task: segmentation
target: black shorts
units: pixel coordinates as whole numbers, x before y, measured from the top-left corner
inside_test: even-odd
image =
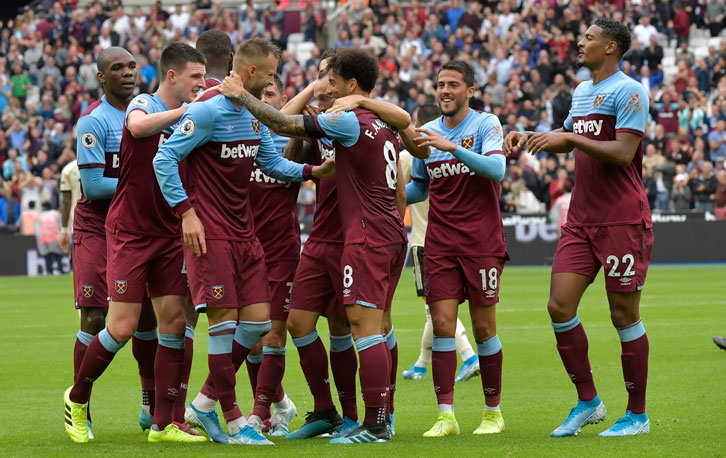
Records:
[[[423,268],[424,264],[423,260],[424,258],[424,246],[411,246],[412,256],[414,264],[414,278],[417,294],[420,298],[425,296],[424,285],[424,273]]]

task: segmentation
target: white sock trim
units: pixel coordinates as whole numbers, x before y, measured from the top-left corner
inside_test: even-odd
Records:
[[[217,401],[210,398],[199,392],[192,403],[195,408],[200,411],[205,412],[213,412],[216,408]]]
[[[485,405],[485,411],[497,412],[500,411],[500,405],[494,406],[496,407],[491,407],[487,405]]]
[[[243,415],[241,417],[232,421],[227,424],[229,433],[232,435],[236,434],[240,430],[248,424],[246,419]]]
[[[453,407],[453,405],[449,404],[438,404],[439,413],[446,413],[450,412],[452,413],[454,412]]]

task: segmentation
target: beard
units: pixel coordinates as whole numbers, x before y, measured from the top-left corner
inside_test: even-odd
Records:
[[[453,108],[449,110],[445,110],[442,105],[442,101],[439,101],[439,107],[441,110],[443,115],[447,117],[450,117],[455,115],[466,106],[466,101],[462,102],[454,102],[454,106]]]

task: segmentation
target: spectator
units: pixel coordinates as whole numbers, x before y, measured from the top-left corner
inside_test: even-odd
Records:
[[[17,150],[11,147],[8,151],[8,158],[4,161],[3,166],[3,178],[6,180],[10,180],[13,175],[16,171],[18,167],[17,164],[20,164],[20,172],[27,172],[29,168],[26,158],[23,156],[19,156]]]
[[[722,0],[709,0],[706,5],[706,9],[704,17],[704,22],[710,32],[711,37],[717,37],[726,25],[726,1]]]
[[[671,202],[672,209],[675,211],[685,211],[690,210],[691,206],[692,193],[690,188],[687,183],[688,179],[686,174],[682,173],[677,175],[673,186]]]
[[[726,120],[720,118],[716,123],[716,128],[709,133],[708,137],[711,160],[715,161],[721,158],[726,158]]]
[[[59,211],[51,209],[49,202],[43,203],[43,211],[35,217],[34,224],[34,234],[36,238],[37,246],[39,255],[45,257],[46,275],[56,275],[63,274],[62,257],[63,252],[60,247],[60,238],[61,216]]]
[[[633,33],[640,44],[641,42],[641,46],[646,46],[650,41],[651,36],[657,36],[657,30],[650,22],[651,19],[649,15],[644,15],[640,17],[639,24],[633,28]]]
[[[694,169],[696,177],[696,179],[692,181],[692,189],[694,197],[696,209],[704,211],[713,211],[715,207],[715,196],[718,185],[717,177],[712,173],[711,164],[710,162],[703,162],[700,173],[697,169]]]
[[[550,208],[551,209],[555,202],[559,197],[565,193],[565,186],[572,186],[572,182],[568,178],[567,170],[561,167],[556,169],[556,178],[549,184],[550,203],[551,201]]]
[[[716,208],[722,208],[726,207],[726,170],[719,170],[716,175],[718,182],[717,188],[713,198]]]
[[[673,19],[673,28],[677,41],[677,46],[680,47],[682,43],[688,43],[690,31],[690,20],[687,12],[683,8],[683,4],[676,2],[674,6],[675,13]]]
[[[18,61],[13,66],[13,75],[10,79],[10,84],[12,88],[12,95],[17,98],[22,106],[24,106],[28,92],[32,85],[30,79],[26,73],[24,72],[22,63]]]

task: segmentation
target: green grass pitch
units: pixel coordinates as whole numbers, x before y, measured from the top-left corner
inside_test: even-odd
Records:
[[[140,401],[140,391],[136,365],[129,348],[124,349],[94,388],[92,407],[96,440],[84,445],[72,444],[63,430],[62,392],[72,381],[72,347],[78,327],[77,313],[72,306],[72,282],[70,276],[38,278],[0,278],[0,400],[5,410],[0,443],[0,456],[138,456],[156,454],[169,457],[233,455],[283,457],[364,456],[458,457],[485,456],[726,456],[726,354],[711,342],[712,336],[726,334],[725,266],[652,266],[642,298],[642,314],[650,342],[650,364],[648,398],[651,434],[633,438],[600,438],[596,436],[625,412],[626,396],[622,378],[618,337],[609,320],[601,274],[583,298],[579,314],[588,333],[592,367],[599,394],[609,410],[606,423],[587,427],[579,437],[552,440],[548,434],[566,417],[577,396],[561,365],[545,306],[548,295],[549,269],[505,267],[501,290],[502,301],[498,308],[498,332],[504,346],[504,364],[502,409],[506,424],[505,432],[495,436],[473,437],[484,404],[479,378],[456,385],[456,413],[462,432],[458,437],[424,440],[421,435],[437,417],[430,372],[425,381],[401,380],[400,373],[417,357],[424,314],[421,300],[415,296],[411,269],[405,270],[396,295],[393,310],[400,355],[396,399],[396,435],[390,443],[355,446],[331,446],[323,439],[300,441],[276,440],[277,446],[241,450],[219,444],[173,445],[149,445],[137,424]],[[304,412],[312,409],[312,400],[301,372],[294,347],[288,342],[287,368],[283,384],[301,413],[293,422],[293,429],[302,424]],[[207,320],[201,318],[196,334],[194,366],[190,383],[190,398],[195,395],[206,375]],[[239,401],[244,413],[252,409],[249,383],[243,367],[238,378]],[[467,309],[462,307],[462,318],[468,327]],[[327,336],[323,320],[320,335]]]

